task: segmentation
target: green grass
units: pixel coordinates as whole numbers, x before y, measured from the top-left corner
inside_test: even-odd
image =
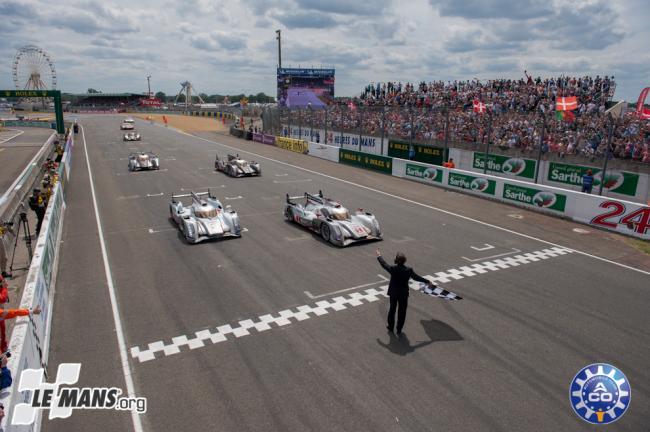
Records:
[[[644,253],[650,255],[650,243],[649,241],[639,240],[633,240],[632,239],[628,240],[629,244]]]

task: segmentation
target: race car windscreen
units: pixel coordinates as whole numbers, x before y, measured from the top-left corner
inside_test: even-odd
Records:
[[[217,216],[218,214],[218,210],[214,208],[210,208],[206,209],[196,209],[195,212],[195,216],[201,218],[213,218]]]

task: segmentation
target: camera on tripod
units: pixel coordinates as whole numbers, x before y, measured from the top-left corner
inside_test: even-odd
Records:
[[[21,222],[27,222],[27,213],[25,212],[21,212],[19,215]],[[11,224],[13,225],[13,221]]]

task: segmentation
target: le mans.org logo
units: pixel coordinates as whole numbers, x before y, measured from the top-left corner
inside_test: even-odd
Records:
[[[147,400],[143,397],[121,397],[122,390],[115,387],[98,387],[88,388],[71,387],[79,381],[81,363],[61,363],[58,368],[55,383],[44,382],[44,369],[26,369],[22,371],[18,391],[22,393],[25,402],[16,404],[12,418],[12,425],[29,425],[34,423],[39,410],[49,410],[49,419],[70,417],[74,409],[106,409],[135,411],[140,414],[146,413]]]
[[[630,404],[631,396],[630,384],[624,374],[614,366],[602,363],[597,363],[584,367],[574,378],[570,387],[570,400],[575,413],[584,420],[592,424],[607,424],[615,422],[626,412]]]

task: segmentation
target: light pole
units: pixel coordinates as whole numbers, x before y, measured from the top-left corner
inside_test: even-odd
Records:
[[[487,172],[489,154],[490,140],[491,131],[492,125],[492,115],[490,111],[488,114],[488,126],[487,133],[485,150],[484,169],[484,174],[488,173]]]
[[[542,125],[540,135],[538,154],[536,167],[535,174],[535,183],[538,183],[538,177],[540,169],[542,153],[542,150],[544,142],[544,138],[546,126],[546,115],[542,110],[541,114],[542,118]]]
[[[276,38],[278,42],[278,68],[282,68],[282,64],[281,47],[281,31],[279,28],[277,31],[276,29],[277,36]]]
[[[150,98],[152,97],[150,85],[150,81],[151,75],[149,75],[147,76],[148,90],[148,98]]]

